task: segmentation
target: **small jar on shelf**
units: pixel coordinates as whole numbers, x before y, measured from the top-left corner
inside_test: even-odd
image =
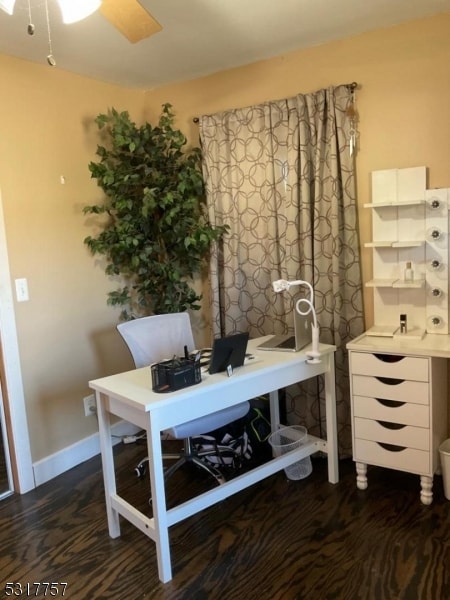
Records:
[[[412,267],[412,262],[408,261],[404,270],[404,281],[407,282],[412,283],[414,280],[414,271]]]

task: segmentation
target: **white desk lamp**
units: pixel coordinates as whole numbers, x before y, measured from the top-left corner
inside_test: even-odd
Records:
[[[272,284],[273,288],[276,293],[289,290],[292,286],[304,285],[308,287],[310,294],[310,298],[301,298],[296,302],[295,309],[300,315],[305,316],[311,313],[313,318],[312,331],[312,346],[311,350],[306,351],[307,356],[309,357],[307,361],[310,364],[315,364],[320,363],[319,340],[319,329],[314,304],[314,293],[312,285],[309,282],[302,280],[289,281],[280,279],[273,282]],[[307,306],[307,310],[301,310],[303,305]]]

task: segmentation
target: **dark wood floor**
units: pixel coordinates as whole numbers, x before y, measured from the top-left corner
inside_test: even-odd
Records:
[[[443,495],[441,477],[436,477],[434,502],[429,508],[420,503],[418,477],[376,468],[369,469],[369,488],[365,492],[356,490],[354,467],[350,460],[340,461],[341,481],[333,486],[327,482],[325,458],[313,458],[313,473],[304,481],[290,482],[280,473],[171,528],[173,580],[164,586],[158,581],[154,545],[139,531],[123,520],[121,537],[113,540],[108,535],[105,513],[100,458],[95,458],[25,495],[9,497],[0,503],[0,598],[6,597],[5,583],[68,582],[64,599],[229,600],[323,600],[327,599],[398,600],[450,600],[450,503]],[[119,487],[123,494],[147,510],[147,483],[137,480],[132,472],[136,459],[143,454],[143,447],[121,446],[116,448]],[[169,503],[182,499],[212,482],[188,468],[171,478],[168,491]],[[36,596],[33,585],[28,596],[25,589],[21,597]]]

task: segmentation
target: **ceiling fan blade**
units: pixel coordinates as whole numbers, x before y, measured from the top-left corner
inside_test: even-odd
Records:
[[[162,30],[162,26],[147,12],[137,0],[103,0],[100,10],[104,17],[110,21],[130,42],[135,43],[140,41]]]

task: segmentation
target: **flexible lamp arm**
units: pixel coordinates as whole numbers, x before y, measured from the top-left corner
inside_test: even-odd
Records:
[[[320,362],[319,341],[319,330],[316,313],[314,306],[314,291],[312,286],[309,282],[302,280],[289,281],[281,279],[273,282],[272,285],[275,293],[289,290],[291,287],[296,286],[304,285],[308,288],[310,295],[309,299],[303,298],[297,300],[295,307],[296,310],[300,315],[305,316],[311,313],[313,318],[312,333],[312,350],[308,352],[309,359],[307,362],[312,363],[316,363]],[[303,305],[306,305],[306,310],[302,310]]]
[[[312,286],[310,283],[304,280],[287,281],[287,280],[280,279],[273,282],[272,283],[273,288],[276,293],[283,291],[289,290],[291,287],[299,285],[305,285],[309,288],[310,294],[310,299],[312,303],[314,294]]]
[[[312,313],[314,327],[318,328],[316,313],[314,307],[314,291],[312,285],[308,282],[304,280],[299,280],[289,281],[281,279],[273,282],[272,284],[273,288],[276,293],[289,290],[291,287],[304,285],[308,288],[310,295],[309,299],[305,298],[299,299],[296,303],[296,311],[303,316],[305,316]],[[308,306],[306,310],[300,309],[304,305]]]

